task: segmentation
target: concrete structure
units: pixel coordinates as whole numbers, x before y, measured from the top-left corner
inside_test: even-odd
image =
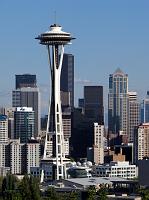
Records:
[[[48,134],[52,134],[53,147],[53,151],[51,161],[51,165],[52,163],[53,167],[56,160],[56,166],[54,174],[54,179],[58,180],[65,177],[66,172],[65,171],[65,161],[64,142],[63,127],[62,120],[61,99],[60,93],[61,85],[60,83],[61,79],[61,72],[63,60],[64,50],[64,46],[69,43],[73,39],[70,33],[65,32],[61,30],[63,28],[62,27],[56,24],[50,26],[50,31],[48,31],[39,35],[36,39],[40,40],[40,44],[44,45],[47,47],[48,51],[48,55],[49,63],[51,78],[51,105],[49,105],[47,128],[45,143],[45,147],[43,159],[43,166],[47,156],[46,157],[47,140]],[[42,182],[44,178],[44,170],[42,170],[41,181]],[[49,48],[52,47],[51,49]]]
[[[135,129],[134,138],[134,162],[137,163],[139,159],[140,160],[141,160],[145,157],[149,157],[149,123],[144,123],[140,125]]]
[[[35,132],[34,125],[34,112],[32,108],[26,107],[17,107],[15,112],[14,113],[14,130],[15,134],[14,135],[15,139],[19,139],[20,137],[20,142],[23,143],[27,143],[29,139],[31,139],[34,135],[34,130]]]
[[[12,139],[14,140],[9,140],[7,144],[0,144],[0,167],[5,169],[9,168],[10,173],[19,175],[27,173],[28,174],[30,174],[30,167],[39,167],[40,155],[40,144],[35,140],[30,140],[29,143],[25,144],[26,143],[20,143],[20,140],[18,139]]]
[[[71,137],[71,133],[72,121],[72,115],[70,111],[70,110],[65,109],[65,110],[62,114],[63,129],[64,139],[66,140],[70,138]]]
[[[140,109],[139,102],[137,100],[137,93],[135,92],[128,92],[128,127],[129,125],[128,134],[128,140],[129,142],[133,142],[134,140],[134,131],[135,127],[139,125],[140,121]]]
[[[31,167],[39,167],[40,163],[40,144],[35,140],[30,140],[26,145],[26,162],[27,174],[30,174],[31,170],[30,172]]]
[[[20,140],[14,140],[14,141],[10,143],[10,172],[13,174],[21,174],[25,171],[22,169],[22,165],[25,165],[25,160],[26,159],[22,160],[22,153],[24,144],[20,144]]]
[[[119,162],[114,162],[114,161],[109,164],[98,165],[94,167],[94,172],[96,176],[105,177],[121,177],[127,179],[132,179],[137,177],[137,169],[136,165],[130,165],[129,162],[123,161],[124,162],[117,161]]]
[[[35,116],[34,129],[34,137],[37,137],[39,135],[40,129],[40,95],[39,88],[37,87],[22,87],[17,89],[13,91],[12,92],[12,106],[15,107],[32,107],[34,112],[35,112]]]
[[[5,156],[6,158],[5,153],[5,148],[7,144],[1,143],[0,144],[0,167],[5,167]]]
[[[98,123],[94,123],[94,147],[92,148],[97,149],[99,150],[95,151],[94,152],[94,160],[95,158],[94,162],[97,164],[99,164],[100,162],[100,164],[104,163],[104,125],[99,125]]]
[[[0,118],[0,143],[7,143],[8,139],[8,117],[6,115],[2,115],[1,113]]]
[[[7,116],[8,118],[8,138],[9,138],[13,139],[14,137],[14,114],[15,108],[11,107],[7,107],[9,108],[1,108],[0,113]]]
[[[109,131],[113,133],[118,133],[123,135],[127,135],[128,127],[128,106],[127,102],[128,84],[128,75],[123,73],[119,68],[114,72],[114,73],[109,75],[109,85],[108,104],[108,123]]]
[[[47,141],[46,153],[47,157],[52,157],[53,147],[53,143],[52,138],[50,135]],[[66,156],[69,156],[69,139],[64,139],[64,151]]]

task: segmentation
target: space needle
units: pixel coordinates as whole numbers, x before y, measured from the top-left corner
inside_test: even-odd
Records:
[[[65,159],[64,142],[63,129],[62,116],[61,103],[60,90],[60,81],[62,65],[63,60],[64,48],[65,45],[70,44],[71,40],[76,39],[71,36],[71,34],[66,32],[62,31],[62,27],[56,24],[54,24],[50,26],[50,30],[46,32],[41,34],[38,37],[34,38],[40,40],[40,44],[44,45],[47,47],[50,72],[51,80],[51,95],[48,112],[48,116],[46,134],[44,150],[44,153],[42,161],[44,163],[48,162],[47,161],[47,143],[49,135],[52,137],[52,144],[53,148],[51,157],[48,161],[51,163],[53,171],[53,179],[57,180],[64,179],[66,176],[66,169],[65,164],[67,161],[66,157]],[[44,170],[42,170],[41,175],[41,182],[43,181],[44,177]]]

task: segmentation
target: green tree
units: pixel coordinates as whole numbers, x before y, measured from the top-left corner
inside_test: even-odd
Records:
[[[139,192],[140,196],[141,194],[142,200],[149,200],[149,189],[140,189]]]
[[[20,200],[20,196],[17,191],[17,185],[19,181],[15,176],[11,174],[7,174],[5,178],[3,179],[2,186],[2,196],[4,200]]]
[[[108,194],[107,190],[104,186],[100,186],[102,187],[98,190],[96,194],[97,194],[97,199],[102,200],[107,200],[107,194]]]
[[[22,180],[19,187],[20,192],[23,200],[40,200],[40,194],[39,183],[37,179],[35,177],[31,176],[25,175]]]
[[[49,187],[46,192],[45,195],[46,193],[46,197],[49,197],[46,199],[51,200],[60,200],[60,198],[56,191],[55,191],[54,187]]]
[[[40,192],[39,185],[39,181],[36,177],[30,176],[30,182],[29,180],[30,183],[31,197],[32,200],[40,200]]]
[[[95,199],[96,195],[96,191],[95,186],[90,186],[87,191],[87,200],[91,200]]]

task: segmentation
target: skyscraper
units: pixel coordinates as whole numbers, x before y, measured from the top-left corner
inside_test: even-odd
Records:
[[[37,84],[36,75],[26,74],[22,74],[24,75],[15,75],[16,79],[15,78],[16,82],[16,89],[26,87],[37,87],[36,82]]]
[[[146,123],[149,122],[149,91],[147,91],[147,93],[146,97],[141,104],[141,121],[142,123]]]
[[[121,69],[118,68],[114,73],[109,75],[109,85],[108,104],[108,123],[109,131],[113,133],[120,133],[124,135],[127,135],[128,125],[128,106],[127,102],[128,84],[128,75],[123,73],[121,70]]]
[[[29,139],[34,136],[34,112],[32,108],[26,107],[17,107],[15,112],[14,113],[14,130],[15,134],[14,135],[15,139],[19,139],[20,137],[20,142],[23,143],[27,143]]]
[[[99,125],[105,124],[104,123],[104,116],[103,99],[103,86],[84,86],[84,111],[85,117],[86,117],[91,120],[90,121],[99,123]]]
[[[145,157],[149,157],[149,123],[144,123],[140,125],[135,129],[134,138],[134,162],[137,163],[139,159],[140,160],[141,160]]]
[[[31,77],[31,80],[28,80],[28,83],[25,83],[27,82],[26,79],[25,79],[27,77],[24,75],[16,75],[17,80],[15,81],[17,82],[16,87],[17,89],[12,91],[12,106],[15,107],[32,107],[34,112],[35,112],[35,128],[34,137],[37,137],[39,133],[40,129],[40,97],[39,88],[35,86],[36,79],[34,78],[32,82],[32,77],[31,75],[27,75],[30,77]],[[33,74],[33,78],[35,76]],[[22,77],[25,77],[25,78],[23,79]],[[24,87],[21,87],[22,86]],[[34,86],[36,87],[33,87]]]
[[[0,143],[7,143],[8,141],[8,117],[6,115],[2,115],[1,113],[0,118]]]
[[[140,111],[139,102],[137,100],[137,93],[135,92],[128,92],[128,128],[129,126],[128,133],[128,140],[129,142],[133,142],[134,140],[134,131],[135,127],[139,125],[140,119]]]
[[[62,69],[61,74],[60,85],[60,89],[62,92],[66,92],[67,94],[67,98],[69,98],[71,99],[66,101],[70,101],[70,106],[73,111],[74,103],[74,55],[70,54],[64,53],[63,58]],[[63,98],[62,100],[62,108],[63,106]]]

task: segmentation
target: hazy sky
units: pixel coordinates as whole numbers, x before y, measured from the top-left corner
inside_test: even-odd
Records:
[[[46,49],[37,42],[34,38],[42,32],[47,31],[49,26],[55,22],[54,14],[56,10],[56,22],[62,26],[64,31],[71,32],[76,39],[71,46],[66,46],[65,53],[71,53],[75,55],[75,93],[76,99],[83,96],[83,85],[104,85],[105,101],[105,105],[107,101],[108,81],[109,74],[114,72],[119,66],[123,72],[128,73],[129,81],[129,90],[137,91],[140,99],[144,98],[149,87],[149,0],[83,0],[77,0],[73,1],[69,0],[35,0],[2,0],[0,3],[0,88],[0,106],[11,105],[11,92],[15,85],[15,74],[31,73],[37,75],[38,84],[41,89],[42,110],[44,110],[44,106],[47,102],[47,98],[49,79],[47,56]]]

